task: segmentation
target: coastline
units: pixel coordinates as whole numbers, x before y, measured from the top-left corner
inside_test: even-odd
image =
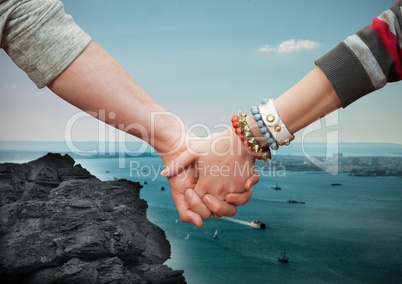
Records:
[[[238,214],[233,218],[247,222],[257,219],[267,224],[267,230],[258,230],[221,219],[211,219],[206,221],[202,230],[180,221],[168,190],[161,191],[160,186],[169,187],[165,178],[148,172],[139,171],[138,175],[130,175],[130,161],[135,160],[146,168],[152,167],[156,169],[162,164],[159,157],[125,157],[126,168],[119,168],[119,157],[82,158],[76,161],[102,180],[110,180],[124,178],[137,182],[144,186],[140,191],[141,198],[148,202],[147,218],[164,230],[172,248],[171,258],[165,264],[174,269],[183,270],[188,283],[241,283],[252,281],[257,283],[263,279],[269,282],[280,281],[288,283],[315,283],[319,282],[332,283],[343,283],[347,278],[349,283],[374,283],[386,279],[390,283],[402,277],[401,272],[392,268],[401,264],[399,257],[402,250],[399,240],[402,235],[400,218],[402,205],[401,179],[393,177],[366,177],[362,178],[342,173],[332,175],[322,170],[293,171],[282,161],[286,168],[285,172],[274,171],[274,166],[278,169],[282,155],[274,156],[272,168],[254,188],[254,194],[249,203],[238,208]],[[282,248],[286,250],[289,260],[289,265],[285,267],[277,262],[277,258]],[[13,152],[21,158],[27,158],[26,154],[37,155],[36,151],[22,153]],[[287,203],[288,199],[306,202],[301,205]],[[270,190],[277,182],[282,189],[277,191]],[[215,230],[219,230],[219,238],[213,238]],[[331,183],[341,183],[343,186],[331,186]],[[232,259],[233,263],[229,265],[226,259]],[[233,265],[240,268],[234,271]]]

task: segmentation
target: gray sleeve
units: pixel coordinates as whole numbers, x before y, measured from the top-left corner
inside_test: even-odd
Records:
[[[1,46],[15,63],[23,70],[25,71],[38,88],[42,88],[46,86],[69,66],[79,55],[92,39],[73,21],[71,16],[66,14],[62,2],[55,0],[40,0],[20,1],[10,0],[0,2],[0,26]]]

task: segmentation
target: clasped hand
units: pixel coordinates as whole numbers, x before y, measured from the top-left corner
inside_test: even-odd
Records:
[[[254,168],[255,159],[246,149],[232,130],[229,129],[202,139],[194,136],[189,137],[184,148],[176,153],[162,158],[166,167],[161,174],[167,177],[171,188],[172,197],[182,221],[192,223],[198,227],[203,226],[203,219],[207,219],[212,216],[217,217],[235,215],[237,211],[236,206],[242,205],[248,202],[252,194],[252,186],[258,182],[259,178]]]

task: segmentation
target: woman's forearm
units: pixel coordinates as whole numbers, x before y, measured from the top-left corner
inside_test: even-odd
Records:
[[[318,119],[341,107],[341,103],[333,87],[325,75],[318,66],[316,67],[296,84],[274,101],[276,109],[281,119],[287,127],[289,131],[293,134],[307,126]]]
[[[273,101],[280,119],[290,133],[293,134],[326,115],[342,106],[340,101],[333,87],[325,75],[318,66],[316,67],[286,92]],[[253,115],[247,116],[247,123],[253,135],[263,149],[269,148],[269,145],[258,127]]]

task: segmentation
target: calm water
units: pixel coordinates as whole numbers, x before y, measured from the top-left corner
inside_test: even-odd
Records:
[[[134,181],[147,182],[141,193],[141,197],[149,202],[148,218],[165,230],[172,247],[171,259],[166,263],[174,269],[183,269],[188,283],[289,283],[402,283],[402,179],[390,177],[353,177],[342,174],[334,175],[323,173],[292,172],[288,171],[262,176],[259,184],[254,187],[254,194],[249,204],[238,208],[238,213],[233,219],[211,219],[206,221],[204,227],[200,229],[188,224],[181,223],[171,198],[169,190],[161,191],[160,186],[168,187],[166,180],[157,174],[162,165],[159,158],[125,158],[125,168],[119,168],[119,160],[114,158],[90,159],[75,159],[101,179],[126,178]],[[41,152],[26,152],[9,151],[0,153],[0,160],[23,162],[41,156]],[[267,229],[261,231],[242,224],[258,218],[267,225]],[[285,250],[289,260],[288,264],[279,263],[277,259],[281,250]],[[306,204],[288,204],[287,199],[302,201]],[[277,183],[283,188],[279,191],[270,190]],[[213,233],[218,230],[218,238],[213,238]],[[341,186],[331,186],[330,183],[341,183]]]

